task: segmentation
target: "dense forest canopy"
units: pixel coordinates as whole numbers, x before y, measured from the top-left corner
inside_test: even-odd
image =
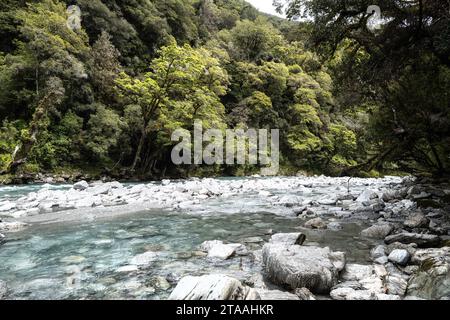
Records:
[[[3,0],[0,5],[0,172],[6,174],[83,169],[113,174],[126,172],[139,177],[184,176],[191,174],[247,174],[256,170],[255,166],[174,167],[170,161],[171,150],[176,143],[170,141],[171,133],[178,128],[192,130],[194,119],[200,119],[208,128],[280,128],[282,173],[294,173],[300,170],[336,175],[345,174],[377,175],[384,172],[413,172],[441,174],[449,171],[450,34],[449,5],[446,1],[367,1],[297,0],[276,2],[292,19],[305,13],[307,21],[289,21],[261,14],[244,0],[22,0]],[[383,26],[374,31],[367,28],[369,2],[383,7]],[[67,7],[75,3],[81,10],[81,28],[69,28]]]

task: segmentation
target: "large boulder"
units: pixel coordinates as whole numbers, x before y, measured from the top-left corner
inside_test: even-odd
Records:
[[[239,280],[223,275],[207,275],[198,277],[188,276],[181,279],[174,290],[169,297],[169,300],[260,300],[260,297],[256,290],[242,284]]]
[[[263,246],[263,266],[265,274],[269,280],[275,284],[288,287],[293,290],[304,287],[310,290],[314,293],[328,293],[333,286],[337,284],[339,273],[345,266],[345,254],[341,252],[333,252],[328,247],[324,248],[309,246],[305,246],[278,244],[269,243]]]
[[[390,235],[385,238],[385,243],[390,244],[398,242],[405,244],[410,244],[414,243],[418,245],[418,247],[425,248],[440,246],[441,240],[439,236],[427,234],[407,233],[400,233],[398,234]]]
[[[420,266],[418,270],[410,279],[408,285],[407,293],[409,296],[413,296],[421,298],[435,300],[445,298],[450,296],[450,248],[448,247],[433,249],[417,250],[412,258],[412,262],[419,263]]]

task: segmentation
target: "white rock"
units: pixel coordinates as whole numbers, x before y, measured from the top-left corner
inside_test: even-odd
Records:
[[[371,200],[378,198],[378,194],[376,190],[366,189],[368,190],[363,191],[356,200],[356,202],[363,203],[368,202]]]
[[[12,210],[16,208],[16,204],[12,202],[8,201],[4,202],[0,207],[0,212],[3,212]]]
[[[409,262],[411,256],[407,250],[399,249],[395,249],[397,250],[394,250],[390,253],[388,258],[389,260],[390,261],[399,265],[404,266]]]
[[[301,288],[305,287],[315,293],[328,293],[333,286],[337,284],[339,272],[344,268],[345,262],[345,254],[341,252],[332,252],[329,248],[309,247],[294,245],[274,244],[270,243],[263,246],[263,259],[264,271],[269,280],[278,285],[290,287],[292,289]]]
[[[260,298],[259,294],[253,289],[243,285],[239,280],[223,275],[205,275],[207,276],[196,277],[188,276],[181,279],[174,290],[169,297],[169,300],[259,300]]]
[[[85,181],[83,180],[78,182],[73,185],[73,189],[81,191],[85,190],[89,188],[89,184]]]

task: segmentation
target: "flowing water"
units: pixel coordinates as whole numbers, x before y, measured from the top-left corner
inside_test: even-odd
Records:
[[[206,215],[185,214],[179,211],[155,209],[110,219],[79,224],[74,223],[44,224],[32,226],[24,231],[8,235],[8,241],[0,247],[0,279],[6,282],[10,290],[9,298],[16,299],[166,299],[179,278],[186,275],[199,275],[213,273],[227,274],[242,280],[248,279],[261,272],[261,261],[253,256],[235,257],[225,261],[210,260],[198,253],[197,248],[203,241],[210,240],[244,243],[251,250],[258,250],[270,237],[270,233],[303,231],[307,234],[307,245],[319,245],[346,252],[349,261],[368,263],[369,248],[375,243],[357,237],[365,223],[355,221],[342,224],[345,229],[338,231],[314,231],[301,228],[302,223],[300,219],[275,215],[264,211],[255,212],[219,213],[221,211],[230,211],[229,205],[223,210],[224,204],[216,203],[218,213]],[[148,251],[158,252],[158,258],[147,267],[127,272],[119,269],[130,265],[131,258]],[[26,187],[4,187],[0,190],[2,198],[15,198],[41,187],[30,186]],[[241,195],[231,200],[236,208],[249,207],[249,199]],[[66,185],[54,188],[68,188]]]

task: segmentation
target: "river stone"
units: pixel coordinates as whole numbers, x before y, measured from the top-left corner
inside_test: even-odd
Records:
[[[170,295],[168,300],[260,300],[260,297],[256,290],[242,284],[239,280],[223,275],[206,275],[199,277],[188,276],[182,278]]]
[[[372,259],[375,260],[379,258],[387,256],[386,255],[386,247],[383,245],[378,245],[378,246],[371,250],[370,254]]]
[[[342,287],[342,288],[333,289],[330,293],[331,298],[334,300],[377,300],[377,297],[375,293],[371,292],[368,290],[357,290],[350,288],[346,288]]]
[[[332,252],[328,247],[324,248],[309,246],[308,247],[292,245],[274,244],[269,243],[263,246],[263,263],[265,275],[275,284],[289,287],[294,290],[298,288],[306,287],[314,293],[328,293],[333,286],[337,284],[339,273],[345,266],[345,254],[341,252]]]
[[[81,191],[85,190],[89,188],[89,184],[85,181],[83,180],[78,182],[73,185],[73,189],[80,191]]]
[[[302,245],[306,239],[306,236],[302,233],[278,233],[280,234],[275,234],[271,236],[270,243],[274,243],[290,245]]]
[[[320,218],[317,218],[310,220],[305,223],[305,227],[307,228],[314,229],[325,229],[327,228],[327,224],[319,217]]]
[[[142,266],[147,266],[149,265],[156,260],[159,254],[155,252],[149,251],[142,254],[140,254],[131,259],[130,263],[131,265]]]
[[[415,296],[429,300],[438,300],[450,296],[450,256],[449,255],[443,257],[426,259],[421,265],[417,273],[410,278],[407,291],[409,295]]]
[[[0,299],[2,299],[6,297],[8,290],[8,286],[7,288],[6,282],[5,282],[1,280],[0,281]]]
[[[371,201],[369,200],[373,200],[379,197],[377,191],[368,189],[361,193],[356,200],[356,202],[363,203],[367,203]]]
[[[385,282],[387,289],[387,293],[393,295],[404,296],[406,292],[408,284],[403,278],[396,276],[395,276],[390,275],[385,278]]]
[[[261,300],[282,301],[301,300],[297,295],[285,291],[275,290],[262,290],[258,289],[257,291],[261,298]]]
[[[385,243],[390,244],[395,242],[399,242],[405,244],[409,244],[414,243],[423,248],[434,247],[439,246],[441,240],[439,236],[426,234],[406,233],[400,233],[398,234],[390,235],[385,238]]]
[[[306,300],[304,301],[312,300],[316,300],[315,296],[311,293],[309,289],[305,288],[299,288],[295,289],[295,295],[299,297],[301,301],[302,300]]]
[[[371,265],[348,264],[347,264],[344,269],[342,273],[341,279],[345,281],[359,281],[366,278],[373,276],[374,272],[374,267]]]
[[[225,260],[229,258],[235,254],[235,253],[239,255],[244,255],[248,254],[248,250],[244,245],[240,244],[225,244],[221,241],[217,240],[213,240],[211,241],[207,241],[203,242],[200,246],[200,250],[208,253],[207,256],[209,258],[213,258],[218,259]]]
[[[411,261],[413,263],[419,265],[429,259],[437,259],[450,256],[450,247],[442,247],[442,248],[420,249],[416,250],[412,256]]]
[[[429,220],[423,213],[419,212],[413,212],[404,222],[404,226],[411,229],[418,228],[427,227],[429,223]]]
[[[393,250],[389,255],[388,259],[392,262],[402,266],[406,266],[409,261],[411,256],[410,255],[408,251],[403,249],[395,249],[397,250]]]
[[[369,238],[379,239],[383,239],[391,233],[394,229],[394,228],[391,224],[385,223],[378,223],[362,231],[361,232],[361,236]]]

